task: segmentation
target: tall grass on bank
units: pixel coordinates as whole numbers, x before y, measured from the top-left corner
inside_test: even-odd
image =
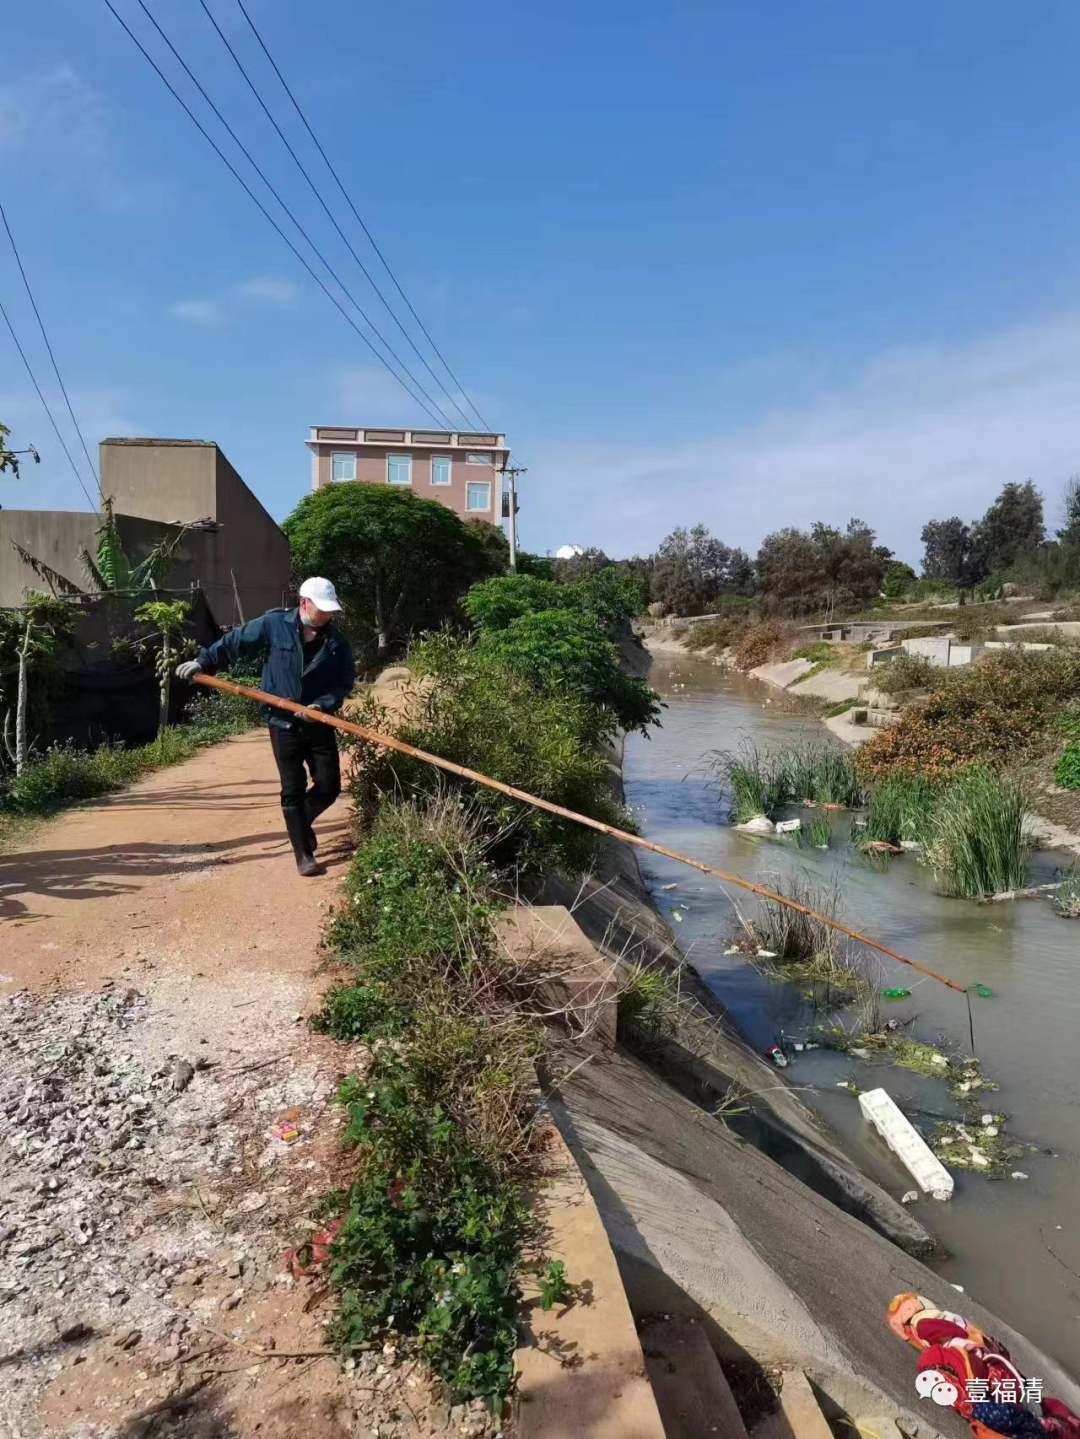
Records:
[[[32,759],[18,777],[12,776],[6,786],[0,789],[0,827],[6,820],[46,817],[72,804],[119,791],[149,772],[186,760],[206,745],[217,743],[258,724],[257,705],[243,698],[217,691],[196,696],[188,708],[187,722],[162,729],[151,743],[128,749],[118,743],[104,745],[93,751],[82,751],[69,746],[57,746]]]
[[[960,897],[979,898],[1023,887],[1026,881],[1029,843],[1025,828],[1028,805],[1027,789],[1019,779],[978,765],[955,776],[938,793],[928,815],[925,854],[941,892]]]

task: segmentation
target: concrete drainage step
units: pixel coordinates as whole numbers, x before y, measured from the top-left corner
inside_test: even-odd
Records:
[[[714,1352],[700,1325],[688,1319],[659,1319],[648,1322],[641,1330],[640,1337],[649,1376],[667,1439],[712,1439],[716,1435],[728,1439],[747,1439],[746,1430],[725,1377]]]
[[[803,1372],[796,1371],[784,1371],[780,1395],[780,1408],[754,1426],[751,1439],[833,1439],[833,1433],[819,1406],[811,1384]],[[882,1431],[876,1439],[903,1439],[899,1434]]]

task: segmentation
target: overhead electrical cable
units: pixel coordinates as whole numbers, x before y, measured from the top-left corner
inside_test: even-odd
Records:
[[[450,390],[431,366],[392,307],[376,281],[356,251],[324,198],[320,189],[281,128],[228,38],[221,28],[205,0],[199,0],[200,4],[258,104],[269,121],[352,257],[370,284],[389,315],[435,383],[464,422],[467,429],[472,427],[473,422],[461,407]]]
[[[96,485],[100,488],[95,464],[91,457],[84,437],[74,412],[64,383],[41,315],[2,203],[0,203],[0,215],[28,297],[40,330],[55,375],[69,415],[79,439],[88,465]]]
[[[91,497],[45,396],[4,306],[0,301],[0,311],[25,368],[78,483],[92,509],[96,512],[99,506]]]
[[[426,411],[430,414],[437,412],[443,423],[453,426],[438,402],[432,397],[386,339],[304,228],[194,74],[149,8],[145,0],[136,1],[207,104],[323,265],[359,313],[385,349],[432,408]]]
[[[436,423],[449,423],[436,404],[426,402],[392,366],[293,242],[222,150],[110,0],[102,1],[219,158],[285,244],[381,364]],[[179,56],[150,12],[145,11],[204,98],[322,264],[375,334],[382,340],[376,328],[280,197]],[[407,367],[398,359],[400,366],[425,394]],[[392,348],[382,341],[392,355]]]
[[[379,259],[404,303],[452,382],[479,422],[482,429],[490,432],[492,428],[484,418],[453,371],[415,309],[360,214],[271,53],[242,0],[237,0],[238,6],[262,50],[357,222]]]

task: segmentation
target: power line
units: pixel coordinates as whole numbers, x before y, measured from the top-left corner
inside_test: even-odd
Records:
[[[299,232],[383,346],[432,408],[425,407],[430,415],[437,413],[443,423],[454,427],[439,404],[428,392],[386,339],[319,249],[282,198],[191,70],[148,7],[144,0],[138,0],[138,4],[205,101]]]
[[[104,0],[105,5],[219,158],[285,244],[379,361],[424,411],[439,423],[448,423],[440,410],[441,421],[436,415],[437,406],[433,410],[394,369],[356,322],[237,170],[116,9],[111,0]],[[378,331],[288,208],[191,73],[150,13],[145,11],[209,105],[320,261],[363,318],[378,336]],[[406,366],[401,367],[414,380]]]
[[[28,374],[76,479],[93,511],[97,511],[98,505],[91,497],[61,432],[51,409],[46,399],[4,306],[0,301],[0,312],[9,331]]]
[[[28,297],[36,319],[60,389],[70,417],[78,436],[92,476],[100,489],[96,468],[90,454],[84,437],[75,415],[39,310],[2,204],[0,202],[0,215]]]
[[[353,246],[325,200],[319,188],[278,123],[234,48],[221,28],[205,0],[199,0],[200,4],[257,102],[269,121],[349,252],[399,330],[429,374],[437,387],[444,392],[451,405],[461,417],[467,428],[471,428],[473,422],[457,402],[445,383],[434,370],[403,324]]]
[[[420,318],[360,214],[308,121],[304,112],[274,59],[242,0],[237,0],[238,6],[336,184],[362,230],[375,252],[413,318],[452,381],[468,404],[484,430],[490,431],[491,427],[486,421],[461,384]]]

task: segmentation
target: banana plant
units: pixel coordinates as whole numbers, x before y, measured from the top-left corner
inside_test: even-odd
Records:
[[[184,653],[192,648],[192,643],[184,634],[191,607],[187,601],[151,601],[140,606],[134,613],[137,620],[154,625],[154,634],[144,641],[144,647],[153,650],[155,655],[155,669],[159,684],[159,730],[165,728],[168,723],[171,678],[175,663]]]

